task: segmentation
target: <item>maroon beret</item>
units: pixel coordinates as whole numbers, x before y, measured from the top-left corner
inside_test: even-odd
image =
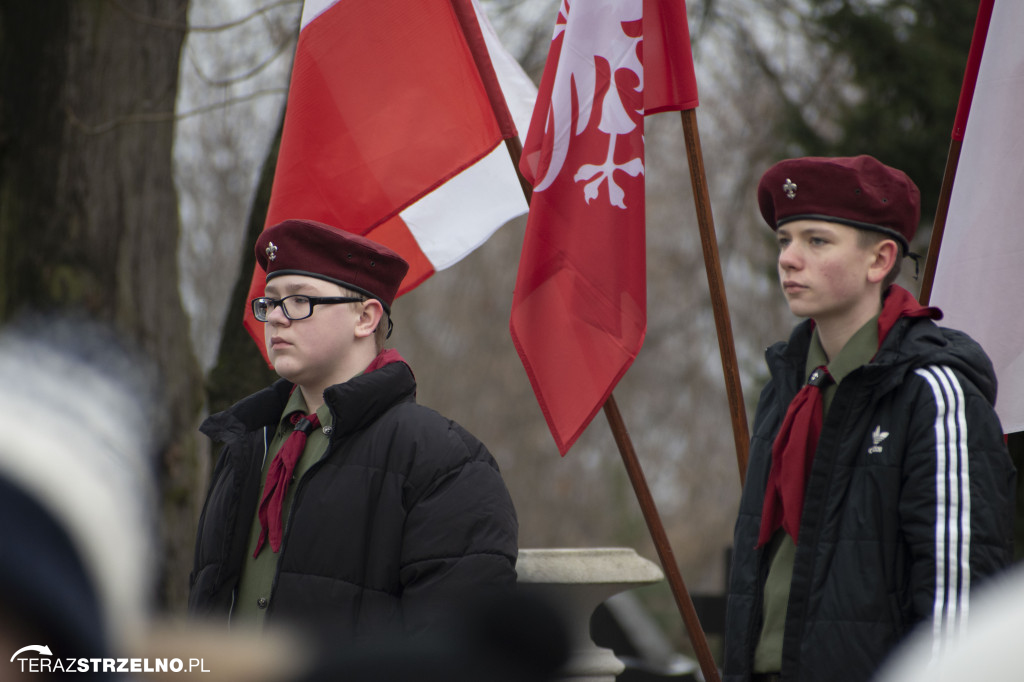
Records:
[[[758,201],[762,217],[773,230],[786,222],[803,219],[825,220],[883,233],[897,240],[906,255],[920,219],[920,193],[913,181],[901,171],[883,164],[871,156],[862,155],[854,157],[807,157],[784,160],[775,164],[764,173],[758,187]]]
[[[283,275],[302,275],[322,279],[379,300],[388,312],[403,279],[409,268],[407,262],[395,252],[371,240],[312,220],[290,219],[265,229],[257,241],[255,251],[257,261],[266,273],[267,280]]]

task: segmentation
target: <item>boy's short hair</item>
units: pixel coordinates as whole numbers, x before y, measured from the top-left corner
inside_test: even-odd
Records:
[[[862,248],[867,249],[872,247],[881,241],[891,238],[882,233],[868,230],[858,230],[858,243]],[[896,258],[890,270],[883,280],[881,289],[883,293],[896,281],[900,274],[902,267],[902,258]]]
[[[390,314],[385,308],[374,332],[375,345],[377,352],[382,351],[388,338],[390,337],[391,329]],[[340,295],[342,296],[361,297],[365,295],[364,293],[346,288],[341,286]]]
[[[386,311],[384,311],[376,329],[374,334],[375,344],[377,352],[384,350],[386,340],[390,337],[391,329],[390,314]]]
[[[901,171],[883,164],[871,156],[862,155],[854,157],[804,157],[780,161],[766,171],[759,182],[758,191],[759,208],[766,223],[774,230],[787,222],[804,219],[834,222],[882,234],[897,241],[901,248],[901,255],[906,255],[920,220],[920,192],[911,179]]]

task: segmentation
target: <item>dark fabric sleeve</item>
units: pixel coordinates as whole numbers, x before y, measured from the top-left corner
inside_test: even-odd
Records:
[[[518,525],[512,501],[495,462],[484,446],[455,423],[450,422],[442,435],[432,431],[429,438],[419,437],[419,447],[446,449],[442,456],[418,454],[428,465],[427,479],[411,480],[414,487],[404,529],[401,564],[402,606],[406,630],[420,631],[457,605],[489,591],[510,589],[515,586]]]
[[[910,595],[913,616],[926,624],[936,639],[954,636],[968,610],[972,589],[1011,563],[1016,472],[1009,457],[999,421],[991,405],[963,374],[944,366],[930,366],[916,370],[918,383],[903,469],[900,508],[903,535],[911,550]]]
[[[258,494],[260,469],[247,457],[234,452],[228,445],[223,451],[211,476],[211,482],[197,528],[193,566],[189,579],[188,613],[192,616],[209,616],[229,613],[234,590],[248,538],[248,528],[254,512]],[[259,433],[251,437],[258,441]]]

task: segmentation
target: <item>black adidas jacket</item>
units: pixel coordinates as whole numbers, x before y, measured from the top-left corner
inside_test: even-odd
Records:
[[[1001,427],[993,408],[997,385],[990,361],[979,346],[963,333],[939,327],[930,320],[902,318],[892,328],[872,362],[853,371],[838,386],[823,426],[808,482],[797,547],[783,642],[782,680],[793,681],[860,681],[869,679],[887,655],[915,626],[927,627],[940,642],[953,635],[966,615],[971,590],[1011,561],[1016,473],[1005,448]],[[762,590],[768,567],[767,550],[756,548],[773,441],[791,400],[801,387],[812,326],[809,321],[797,326],[788,342],[775,344],[765,354],[772,378],[761,395],[754,423],[748,471],[736,526],[727,611],[724,675],[726,682],[748,681],[761,624]]]

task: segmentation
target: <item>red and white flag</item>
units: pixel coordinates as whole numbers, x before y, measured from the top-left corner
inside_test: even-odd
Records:
[[[971,82],[969,69],[953,135],[962,135],[962,145],[929,302],[944,310],[946,325],[965,331],[977,340],[991,357],[1000,383],[996,409],[1006,433],[1024,431],[1024,317],[1019,306],[1024,296],[1024,229],[1020,225],[1024,210],[1024,82],[1024,45],[1019,34],[1024,24],[1024,3],[1019,0],[983,0],[979,12],[979,29],[990,14],[987,31],[976,29],[972,52],[981,56],[975,82]]]
[[[438,270],[449,267],[486,241],[496,229],[528,209],[516,171],[502,140],[516,135],[516,123],[525,130],[537,91],[513,57],[504,50],[476,0],[307,0],[304,5],[266,227],[289,218],[313,219],[370,238],[399,252],[411,265],[398,295],[413,289]],[[263,329],[247,308],[244,323],[263,353]],[[249,299],[262,295],[266,275],[257,264],[250,287]]]
[[[697,106],[697,91],[683,0],[563,0],[519,168],[534,189],[513,301],[510,332],[560,453],[564,455],[603,405],[640,350],[646,331],[646,289],[643,116],[658,111],[691,109]]]

